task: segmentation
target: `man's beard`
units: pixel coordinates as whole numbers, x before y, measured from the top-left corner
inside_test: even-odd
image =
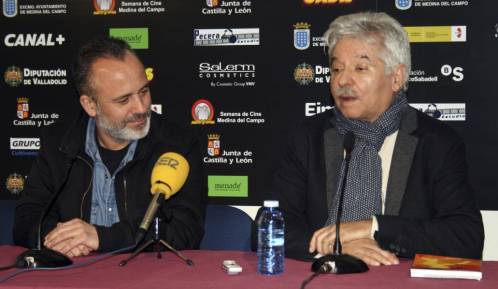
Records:
[[[144,137],[148,134],[150,127],[151,109],[149,108],[147,112],[142,114],[135,114],[118,123],[111,122],[100,110],[98,106],[97,108],[96,123],[98,128],[102,129],[106,133],[117,141],[121,143],[140,139]],[[128,122],[136,121],[143,118],[146,118],[145,124],[140,127],[136,129],[130,128],[126,126]]]

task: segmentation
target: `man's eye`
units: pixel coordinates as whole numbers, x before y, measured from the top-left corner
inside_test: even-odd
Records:
[[[142,96],[146,95],[147,94],[148,94],[150,89],[148,88],[143,88],[143,89],[139,91],[139,94]]]
[[[128,98],[125,98],[118,100],[117,103],[122,104],[126,104],[127,103],[129,99]]]

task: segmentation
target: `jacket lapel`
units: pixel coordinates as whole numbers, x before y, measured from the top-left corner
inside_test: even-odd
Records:
[[[417,129],[417,118],[416,111],[412,108],[408,108],[402,118],[393,153],[387,187],[385,209],[384,215],[398,215],[406,188],[407,181],[418,141],[417,137],[410,134]]]

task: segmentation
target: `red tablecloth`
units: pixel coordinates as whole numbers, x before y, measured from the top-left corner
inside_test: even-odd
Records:
[[[182,251],[187,256],[195,262],[195,266],[189,267],[170,252],[162,252],[163,259],[157,259],[154,253],[144,253],[124,267],[119,267],[118,263],[125,255],[118,255],[83,268],[49,272],[45,271],[30,272],[19,275],[1,284],[0,289],[11,288],[19,289],[24,288],[80,288],[84,289],[99,288],[114,288],[118,289],[137,288],[143,289],[166,288],[211,288],[215,289],[232,288],[240,289],[249,288],[269,288],[273,289],[282,288],[300,288],[301,282],[310,275],[310,263],[286,259],[285,272],[277,276],[267,276],[259,275],[256,271],[256,255],[251,252],[225,251],[193,251]],[[420,288],[425,289],[461,288],[470,289],[498,289],[498,262],[484,262],[483,269],[483,277],[482,281],[464,280],[448,280],[413,278],[409,277],[410,260],[405,260],[396,266],[371,267],[367,273],[346,275],[334,275],[330,274],[318,276],[305,288],[339,288],[344,289],[355,288],[404,289]],[[4,246],[0,248],[0,267],[12,262],[16,255],[25,250],[19,247]],[[238,275],[229,276],[221,270],[221,262],[226,259],[234,259],[243,267],[243,272]],[[7,271],[0,271],[0,279],[10,273],[18,269],[12,269]],[[92,257],[75,258],[75,264],[85,261]]]

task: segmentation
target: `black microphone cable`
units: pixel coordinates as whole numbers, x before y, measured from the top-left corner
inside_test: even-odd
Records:
[[[78,264],[74,264],[66,266],[51,268],[28,268],[15,271],[8,275],[4,277],[0,278],[0,284],[20,274],[33,271],[51,271],[66,270],[78,268],[87,266],[108,258],[118,253],[129,251],[133,249],[137,245],[133,243],[133,245],[103,254],[84,262]],[[3,267],[0,267],[0,269],[7,268],[7,269],[14,268],[15,264]]]
[[[324,263],[321,267],[320,265],[320,269],[315,272],[310,276],[302,282],[300,289],[305,289],[305,288],[307,285],[309,283],[316,277],[321,274],[331,272],[332,268],[328,263]]]

